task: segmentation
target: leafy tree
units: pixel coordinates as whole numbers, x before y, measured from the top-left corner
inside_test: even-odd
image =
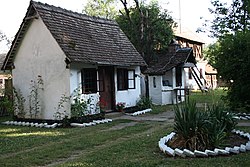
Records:
[[[175,23],[170,15],[169,15],[167,10],[162,11],[157,1],[153,1],[148,5],[141,3],[140,4],[138,0],[134,0],[135,4],[135,7],[128,7],[127,0],[120,0],[125,8],[119,11],[120,15],[117,16],[116,20],[121,28],[139,52],[144,58],[147,63],[148,63],[153,59],[156,52],[162,51],[166,50],[169,43],[173,36],[173,32],[172,29]]]
[[[228,82],[229,89],[227,97],[229,104],[232,108],[241,108],[250,109],[250,94],[247,92],[250,92],[250,82],[248,82],[250,77],[250,30],[249,32],[250,24],[250,12],[249,7],[250,5],[249,0],[234,0],[231,5],[230,8],[226,8],[219,0],[213,0],[212,3],[215,7],[215,11],[210,11],[217,16],[213,21],[212,32],[215,37],[219,37],[216,43],[209,46],[206,54],[208,58],[210,63],[217,69],[219,74],[224,80]]]
[[[117,14],[117,10],[115,8],[115,0],[88,0],[88,1],[83,11],[83,13],[84,13],[91,16],[97,16],[109,19],[114,19]]]
[[[227,3],[223,3],[218,0],[211,0],[211,2],[214,7],[214,9],[209,9],[210,13],[214,15],[215,15],[215,19],[211,22],[212,26],[210,27],[212,28],[211,33],[212,33],[214,37],[219,37],[224,34],[228,33],[232,33],[238,31],[244,31],[250,28],[250,0],[233,0],[232,4],[228,6]]]
[[[5,34],[0,30],[0,42],[5,41],[8,43],[6,44],[10,44],[11,42]]]

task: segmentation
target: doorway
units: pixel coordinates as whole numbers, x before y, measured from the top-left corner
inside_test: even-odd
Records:
[[[107,112],[110,111],[114,110],[115,104],[115,93],[114,76],[114,68],[109,66],[101,66],[99,67],[98,68],[98,77],[99,85],[100,101],[100,105],[101,109]]]

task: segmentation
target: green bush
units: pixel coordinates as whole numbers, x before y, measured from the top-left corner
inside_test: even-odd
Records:
[[[226,112],[225,107],[217,105],[213,105],[211,108],[210,106],[207,112],[201,111],[196,107],[196,104],[193,100],[188,102],[184,102],[181,106],[177,105],[174,107],[175,113],[175,118],[174,129],[180,138],[184,139],[185,147],[192,150],[197,149],[202,150],[206,148],[210,148],[219,147],[223,142],[225,138],[230,131],[235,128],[236,122],[233,117],[233,114],[229,112]]]
[[[195,102],[185,102],[180,106],[176,105],[174,109],[175,111],[175,118],[174,129],[178,135],[179,136],[185,140],[185,144],[186,148],[191,149],[203,149],[206,145],[206,130],[205,126],[207,121],[207,114],[203,112],[203,113],[198,111],[197,107]]]
[[[152,102],[151,98],[143,96],[142,98],[141,96],[141,99],[137,101],[136,105],[140,110],[150,108],[152,107]]]

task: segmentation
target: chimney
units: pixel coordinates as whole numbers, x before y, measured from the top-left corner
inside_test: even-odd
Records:
[[[177,41],[173,39],[172,41],[171,39],[171,42],[168,47],[168,53],[175,54],[176,52],[180,47],[180,45],[176,42]]]

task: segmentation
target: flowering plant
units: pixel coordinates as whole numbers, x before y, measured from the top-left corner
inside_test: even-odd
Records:
[[[127,103],[122,102],[118,102],[116,105],[116,109],[119,111],[122,111],[126,104]]]

